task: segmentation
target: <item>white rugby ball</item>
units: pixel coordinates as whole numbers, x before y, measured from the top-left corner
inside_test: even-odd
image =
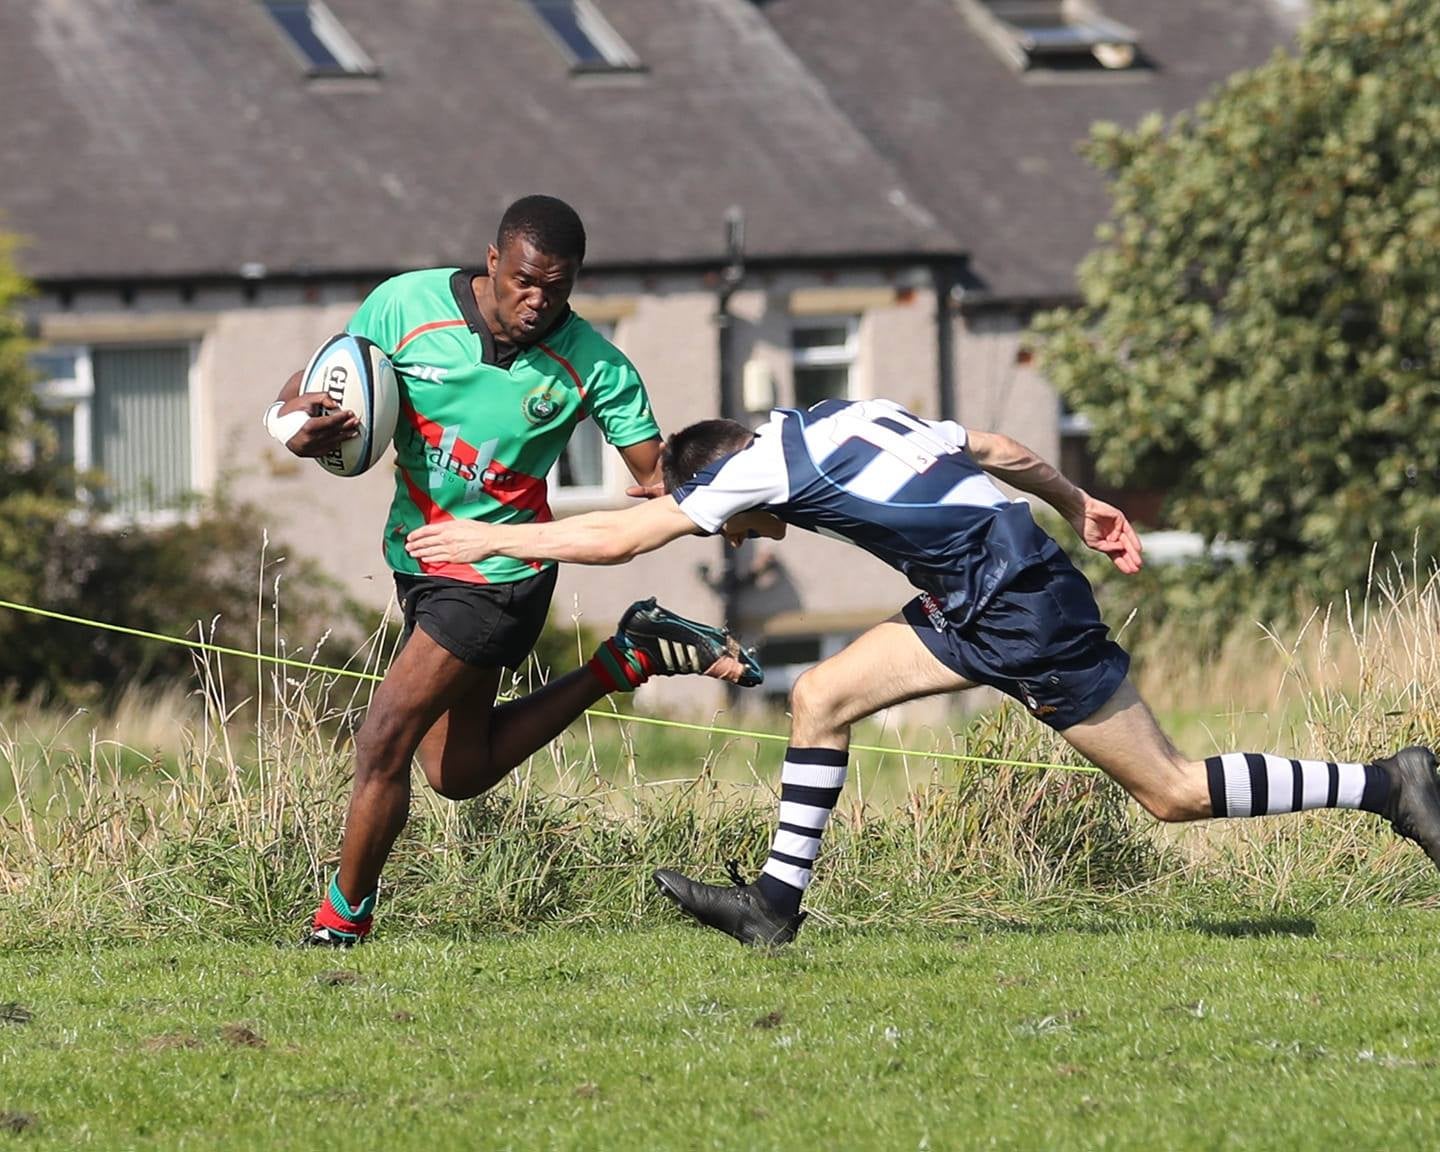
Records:
[[[352,477],[364,473],[382,458],[392,442],[400,408],[399,387],[392,364],[378,346],[366,338],[347,334],[340,334],[329,339],[313,355],[302,376],[301,393],[321,392],[330,395],[340,407],[355,414],[359,421],[359,435],[345,441],[331,452],[316,458],[321,467],[337,476]]]

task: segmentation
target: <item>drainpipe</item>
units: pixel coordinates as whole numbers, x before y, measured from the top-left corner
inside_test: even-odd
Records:
[[[744,279],[744,214],[738,206],[733,206],[725,213],[725,240],[727,261],[720,274],[714,319],[717,331],[717,343],[720,413],[723,418],[743,422],[745,417],[739,374],[736,369],[734,319],[730,311],[730,301]],[[740,549],[731,548],[721,539],[720,546],[722,551],[720,589],[725,627],[737,629],[739,594],[745,582],[742,572]],[[727,685],[727,700],[732,707],[737,703],[739,690],[736,685]]]
[[[959,379],[955,364],[954,309],[952,298],[961,282],[950,264],[938,264],[933,269],[934,289],[936,293],[936,334],[938,409],[939,418],[943,421],[959,421],[958,388]]]

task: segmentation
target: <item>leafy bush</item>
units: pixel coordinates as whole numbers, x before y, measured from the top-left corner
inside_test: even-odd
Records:
[[[211,642],[248,651],[271,647],[278,595],[283,609],[282,632],[293,656],[333,632],[334,646],[348,655],[363,636],[363,615],[311,562],[266,557],[258,511],[222,499],[192,521],[146,530],[108,526],[91,518],[73,519],[69,513],[51,520],[45,546],[16,569],[26,602],[58,613],[119,624],[129,629]],[[110,699],[132,684],[193,678],[195,654],[190,648],[133,635],[28,615],[8,614],[0,622],[0,682],[16,695],[40,693],[77,702]],[[241,682],[254,683],[255,670],[244,661],[232,661],[224,667],[234,700],[242,697]]]
[[[1389,554],[1434,556],[1440,540],[1440,190],[1434,175],[1440,168],[1440,26],[1432,0],[1332,0],[1320,4],[1297,49],[1235,78],[1197,109],[1167,125],[1154,116],[1132,131],[1101,124],[1092,133],[1087,155],[1112,178],[1113,215],[1079,274],[1084,304],[1040,318],[1045,370],[1072,407],[1090,417],[1101,474],[1124,485],[1168,488],[1167,519],[1176,527],[1248,543],[1250,551],[1249,591],[1282,602],[1298,592],[1319,601],[1364,584],[1375,543],[1384,568]],[[1208,596],[1205,581],[1191,576],[1185,592]]]

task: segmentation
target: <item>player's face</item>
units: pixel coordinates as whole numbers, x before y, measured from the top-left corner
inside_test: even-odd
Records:
[[[490,245],[488,252],[488,269],[495,297],[496,319],[506,340],[518,345],[533,344],[550,326],[566,308],[578,271],[578,262],[540,251],[525,238],[517,237],[508,241],[503,252]]]

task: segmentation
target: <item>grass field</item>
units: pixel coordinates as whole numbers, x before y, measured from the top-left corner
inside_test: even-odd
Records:
[[[910,747],[910,754],[857,753],[809,894],[813,920],[789,950],[760,954],[684,923],[654,895],[649,870],[677,864],[716,881],[732,856],[753,873],[768,848],[780,747],[771,741],[593,720],[575,727],[480,801],[454,806],[421,789],[384,876],[377,939],[350,954],[314,953],[291,947],[334,868],[350,775],[349,742],[368,695],[328,678],[257,677],[250,721],[205,677],[201,693],[135,697],[115,716],[0,707],[0,1145],[33,1148],[674,1148],[1359,1149],[1440,1147],[1437,945],[1440,880],[1423,854],[1362,813],[1162,827],[1014,706],[899,731],[889,716],[855,734],[860,742]],[[1378,609],[1205,663],[1176,652],[1146,674],[1191,754],[1247,747],[1357,760],[1440,734],[1440,577]]]
[[[1247,920],[1200,920],[1168,929],[1055,924],[997,930],[860,933],[815,924],[781,954],[753,953],[655,910],[654,927],[633,931],[542,930],[466,944],[385,938],[347,955],[205,942],[13,952],[1,956],[0,1147],[12,1130],[17,1148],[436,1149],[648,1148],[665,1149],[1205,1149],[1432,1148],[1440,1141],[1440,1110],[1433,1087],[1440,1056],[1440,971],[1433,914],[1386,911]]]

